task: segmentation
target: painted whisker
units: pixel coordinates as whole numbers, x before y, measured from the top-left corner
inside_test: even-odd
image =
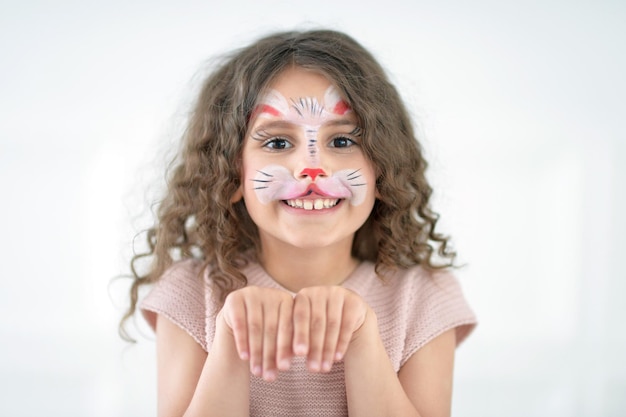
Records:
[[[361,176],[361,174],[355,177],[352,176],[356,174],[362,169],[360,168],[358,169],[353,171],[346,175],[346,179],[351,180],[355,178],[357,178]]]
[[[273,175],[267,173],[260,170],[255,170],[259,173],[268,177],[273,177]]]

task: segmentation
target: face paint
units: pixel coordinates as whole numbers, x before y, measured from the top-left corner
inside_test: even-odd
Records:
[[[331,86],[325,91],[323,103],[319,103],[316,97],[310,97],[288,100],[276,90],[270,90],[253,112],[253,117],[262,117],[266,115],[283,118],[287,122],[299,127],[303,130],[307,145],[308,157],[307,165],[315,169],[320,165],[319,156],[319,150],[317,138],[319,130],[323,124],[331,119],[345,114],[351,111],[350,107],[341,97],[335,87]]]
[[[350,257],[355,234],[371,216],[376,200],[376,183],[375,166],[368,157],[356,109],[351,109],[332,86],[332,81],[319,72],[297,67],[285,69],[273,80],[268,93],[261,96],[250,118],[242,145],[240,165],[241,184],[238,191],[246,210],[258,231],[260,249],[265,262],[272,261],[276,266],[283,260],[285,253],[309,256],[310,250]]]
[[[360,205],[365,199],[367,191],[365,185],[361,178],[360,169],[349,169],[337,171],[331,177],[317,177],[314,182],[310,176],[298,181],[288,168],[278,165],[269,165],[258,171],[252,180],[255,184],[254,189],[260,202],[266,204],[275,201],[286,201],[308,199],[318,199],[333,200],[346,199],[354,206]]]
[[[253,117],[277,118],[302,130],[307,149],[307,167],[299,174],[305,178],[299,179],[295,178],[291,170],[281,165],[269,165],[257,171],[253,179],[254,189],[260,202],[266,204],[275,201],[285,201],[293,207],[304,207],[308,205],[317,209],[333,207],[341,199],[346,199],[354,206],[362,204],[366,197],[367,188],[358,169],[347,169],[338,171],[328,178],[324,171],[320,168],[318,134],[324,124],[352,111],[332,85],[325,92],[322,104],[314,96],[288,100],[276,90],[270,90],[253,112]]]

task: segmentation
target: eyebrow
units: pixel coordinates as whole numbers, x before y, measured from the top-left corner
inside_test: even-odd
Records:
[[[276,128],[299,128],[300,124],[282,120],[275,120],[273,121],[266,121],[257,126],[254,130],[264,130]],[[331,120],[322,124],[321,127],[357,126],[358,126],[356,122],[349,119],[344,118],[340,119]]]
[[[255,127],[255,130],[264,130],[276,128],[293,128],[297,127],[297,125],[293,123],[281,120],[277,120],[273,121],[267,121],[262,123]]]
[[[332,127],[341,126],[358,126],[356,122],[350,119],[340,118],[342,119],[335,119],[323,124],[322,126],[326,127],[328,126]]]

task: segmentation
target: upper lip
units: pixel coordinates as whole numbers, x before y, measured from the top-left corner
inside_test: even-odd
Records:
[[[301,198],[305,197],[310,196],[313,194],[323,198],[337,198],[335,197],[327,194],[320,190],[315,183],[311,183],[304,192],[300,195],[295,198]]]

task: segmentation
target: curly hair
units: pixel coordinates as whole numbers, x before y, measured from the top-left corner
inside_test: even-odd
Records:
[[[247,212],[243,200],[232,204],[231,200],[240,185],[240,167],[242,147],[251,114],[259,97],[285,68],[296,66],[320,72],[335,85],[353,110],[363,131],[361,146],[376,168],[378,197],[368,219],[355,235],[352,250],[353,257],[374,262],[378,271],[420,265],[428,269],[440,269],[452,266],[456,253],[449,248],[449,238],[434,230],[439,216],[430,208],[431,187],[424,176],[427,165],[406,109],[396,89],[389,81],[383,69],[368,51],[348,35],[332,30],[286,31],[270,35],[229,55],[204,82],[182,138],[182,147],[169,176],[166,193],[159,206],[155,225],[147,231],[148,251],[134,256],[131,262],[133,280],[130,290],[130,305],[120,323],[120,334],[131,341],[124,329],[125,322],[136,311],[140,286],[156,282],[173,262],[187,258],[197,258],[210,268],[210,278],[224,296],[247,283],[240,269],[247,261],[246,253],[257,253],[259,246],[258,231]],[[146,258],[152,260],[146,273],[137,270],[137,262]]]

